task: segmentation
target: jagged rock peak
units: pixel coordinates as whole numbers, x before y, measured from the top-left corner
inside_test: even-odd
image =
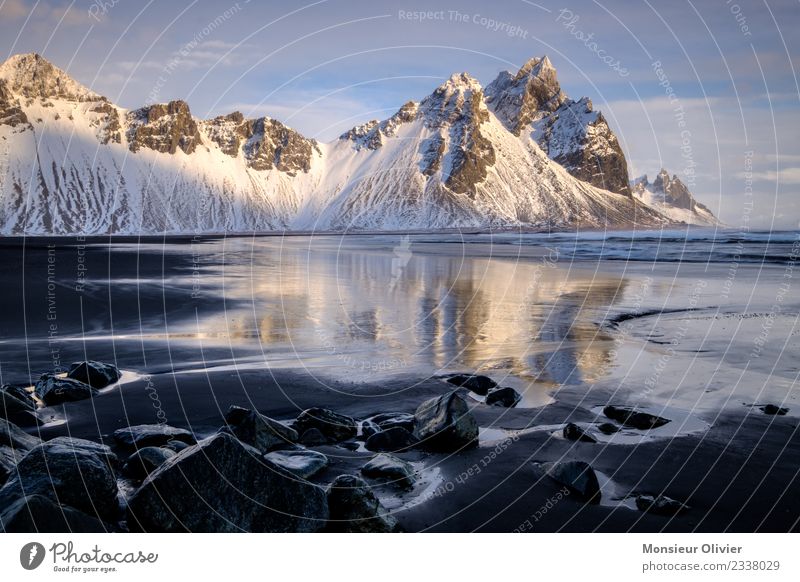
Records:
[[[180,99],[164,104],[156,104],[144,107],[128,113],[128,129],[127,134],[130,151],[135,152],[143,148],[148,148],[158,152],[174,154],[180,148],[185,154],[191,154],[201,142],[198,125],[192,116],[188,104]]]
[[[73,79],[66,73],[38,54],[33,53],[12,56],[0,66],[0,79],[5,80],[9,89],[20,96],[31,99],[59,99],[75,101],[104,101],[105,98],[93,92]]]
[[[364,148],[374,150],[383,145],[383,137],[393,137],[401,125],[415,120],[419,107],[417,103],[413,101],[409,101],[402,106],[393,116],[388,119],[381,122],[377,120],[372,120],[364,124],[355,127],[341,135],[339,139],[352,141],[357,150]]]
[[[664,205],[668,207],[692,211],[697,214],[707,214],[710,218],[709,222],[716,221],[708,208],[695,200],[686,184],[674,173],[671,177],[668,171],[662,168],[651,184],[646,174],[631,182],[631,187],[634,194],[642,199],[652,198],[653,202]]]

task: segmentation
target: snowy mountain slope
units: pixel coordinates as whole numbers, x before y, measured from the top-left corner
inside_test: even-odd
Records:
[[[308,139],[272,118],[246,119],[237,112],[210,120],[194,119],[187,104],[179,100],[127,112],[74,81],[37,55],[20,55],[0,65],[0,234],[17,234],[250,232],[279,229],[324,230],[531,226],[661,225],[670,221],[665,215],[628,196],[608,192],[581,180],[548,157],[530,131],[515,132],[488,105],[479,82],[465,74],[455,75],[419,103],[409,102],[388,120],[361,125],[327,145]]]
[[[666,170],[662,169],[651,184],[646,175],[631,182],[631,188],[634,196],[650,207],[654,208],[674,221],[697,225],[717,225],[722,224],[706,206],[696,201],[684,183],[674,174],[671,178]]]

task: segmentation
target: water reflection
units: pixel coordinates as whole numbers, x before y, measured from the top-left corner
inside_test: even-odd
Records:
[[[465,250],[466,245],[407,245],[397,236],[361,238],[234,239],[213,244],[203,256],[201,292],[224,294],[227,311],[199,320],[199,334],[207,340],[214,338],[259,349],[268,365],[297,365],[324,368],[325,372],[353,379],[365,379],[376,372],[427,375],[456,370],[484,370],[512,385],[548,387],[591,381],[606,372],[614,340],[598,326],[606,310],[623,295],[626,283],[622,277],[553,263],[542,257],[491,257],[491,248]]]

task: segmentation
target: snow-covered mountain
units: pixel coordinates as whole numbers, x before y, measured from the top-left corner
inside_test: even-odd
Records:
[[[248,232],[281,229],[310,230],[379,229],[385,230],[523,226],[655,226],[669,223],[671,218],[627,191],[627,167],[615,136],[588,100],[570,101],[560,89],[548,59],[532,59],[517,74],[503,73],[484,93],[479,83],[467,74],[454,75],[422,101],[405,103],[393,117],[360,125],[330,143],[317,143],[271,118],[246,119],[238,111],[206,121],[194,118],[186,102],[176,101],[128,111],[84,87],[37,54],[17,55],[0,66],[0,234],[15,234]]]
[[[685,184],[675,175],[670,176],[666,169],[662,169],[651,184],[648,179],[645,175],[631,182],[631,189],[635,197],[651,207],[656,209],[676,222],[683,222],[696,225],[716,225],[721,223],[706,206],[696,201]]]

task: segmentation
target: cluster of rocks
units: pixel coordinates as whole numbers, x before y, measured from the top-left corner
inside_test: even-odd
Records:
[[[476,394],[485,397],[484,401],[487,405],[504,407],[509,408],[515,407],[521,400],[521,396],[515,389],[508,387],[501,387],[493,380],[486,376],[471,374],[453,374],[445,378],[450,384],[467,389]]]
[[[623,428],[629,428],[641,430],[651,430],[668,424],[671,420],[628,406],[608,405],[603,408],[603,415],[619,424],[608,422],[597,423],[593,428],[606,435],[612,435],[618,432]],[[583,428],[574,423],[570,422],[563,427],[562,434],[565,439],[578,442],[597,443],[597,439],[590,431]]]

